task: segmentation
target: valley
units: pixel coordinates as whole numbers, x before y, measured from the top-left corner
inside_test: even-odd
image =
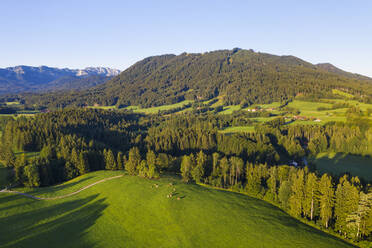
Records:
[[[36,247],[51,244],[55,247],[115,247],[118,243],[128,247],[240,247],[253,246],[258,242],[264,247],[307,247],[310,242],[315,247],[369,247],[372,229],[371,214],[372,128],[372,79],[355,75],[327,66],[311,64],[292,56],[279,56],[238,49],[209,52],[205,54],[190,54],[155,56],[140,61],[117,76],[103,83],[72,91],[55,87],[49,92],[7,94],[0,96],[0,188],[0,225],[2,229],[12,223],[5,236],[0,238],[0,247]],[[61,242],[60,232],[64,233],[70,237],[69,242]]]

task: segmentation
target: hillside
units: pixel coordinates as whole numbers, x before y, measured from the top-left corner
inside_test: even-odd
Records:
[[[75,105],[82,106],[98,104],[103,105],[115,105],[119,106],[138,105],[145,107],[159,106],[169,104],[173,104],[185,100],[206,100],[218,97],[222,99],[224,105],[228,105],[281,102],[300,95],[313,98],[328,97],[334,97],[331,89],[339,89],[346,90],[357,98],[368,102],[372,94],[372,79],[358,77],[353,74],[343,73],[318,65],[314,65],[293,56],[280,56],[239,49],[223,50],[197,54],[189,54],[153,56],[138,62],[108,82],[77,94],[65,95],[51,94],[26,98],[29,103],[41,103],[50,107]]]
[[[100,84],[119,74],[120,70],[100,67],[90,67],[83,69],[70,69],[66,68],[62,69],[43,66],[38,67],[26,66],[17,66],[15,67],[11,67],[0,69],[0,94],[4,94],[26,92],[40,92],[60,90],[71,89],[79,89],[86,88]]]
[[[320,63],[315,65],[317,67],[331,73],[337,74],[341,76],[349,77],[350,78],[354,78],[360,80],[372,81],[372,79],[370,78],[359,74],[347,72],[338,68],[335,66],[329,63]]]
[[[0,239],[1,247],[298,247],[352,247],[344,242],[304,224],[294,219],[279,209],[263,201],[239,194],[206,188],[193,184],[185,184],[174,178],[170,177],[157,180],[151,180],[128,176],[100,183],[73,196],[58,200],[35,200],[11,194],[0,193],[0,228],[2,232]],[[121,172],[100,171],[77,178],[62,185],[31,190],[23,189],[36,196],[50,197],[70,193],[99,180],[121,174]],[[166,197],[173,188],[177,189],[171,199]]]

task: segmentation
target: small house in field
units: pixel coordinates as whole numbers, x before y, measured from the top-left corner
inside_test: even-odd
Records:
[[[305,116],[301,116],[297,115],[292,117],[296,120],[303,120],[301,121],[307,120],[307,117]]]
[[[315,122],[321,122],[321,119],[318,118],[313,121]]]
[[[298,167],[299,163],[298,165],[298,162],[297,162],[293,160],[294,161],[290,161],[289,164],[289,165],[293,166]]]

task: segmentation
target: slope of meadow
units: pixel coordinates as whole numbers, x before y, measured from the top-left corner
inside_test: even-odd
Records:
[[[0,247],[7,247],[297,247],[352,247],[342,241],[298,221],[277,208],[263,201],[239,194],[211,189],[196,185],[182,183],[174,177],[165,177],[159,180],[148,180],[137,177],[123,176],[123,177],[100,183],[73,196],[57,200],[36,200],[7,193],[0,193]],[[52,197],[67,194],[104,178],[120,175],[122,172],[101,171],[87,174],[61,185],[33,190],[24,188],[16,190],[25,191],[35,196]],[[176,188],[172,199],[166,196]]]

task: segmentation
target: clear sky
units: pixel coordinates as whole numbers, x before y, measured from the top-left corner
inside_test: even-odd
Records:
[[[101,0],[0,0],[0,67],[12,66],[21,64],[38,66],[43,65],[59,67],[82,68],[89,66],[106,66],[119,69],[125,69],[137,61],[146,57],[168,53],[179,54],[183,52],[202,52],[220,49],[231,49],[235,47],[280,55],[293,55],[313,63],[329,62],[345,70],[372,76],[372,0],[322,0],[304,1],[300,0],[246,1],[223,0],[225,1],[193,0],[146,1],[136,0],[129,1]]]

